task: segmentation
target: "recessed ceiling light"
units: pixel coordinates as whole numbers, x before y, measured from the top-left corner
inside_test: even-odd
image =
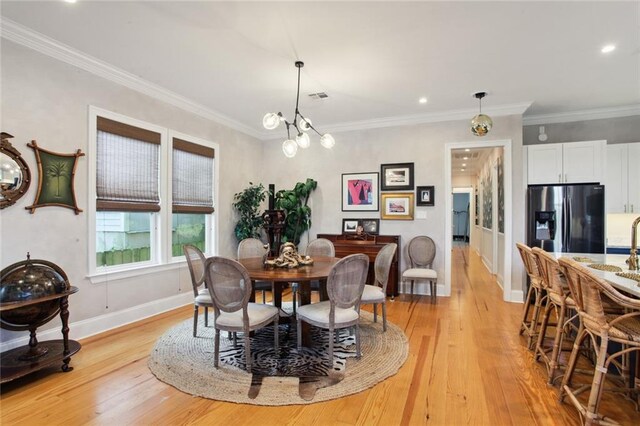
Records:
[[[77,0],[64,0],[64,2],[71,3],[76,3]]]
[[[470,152],[470,149],[466,148],[468,149],[463,150],[466,152]]]
[[[609,53],[615,50],[616,46],[612,44],[608,44],[610,45],[605,45],[601,50],[602,53]]]
[[[460,170],[463,172],[466,170],[463,168]]]
[[[468,157],[464,156],[466,157],[463,157],[463,160],[468,160]]]
[[[427,102],[428,101],[426,97],[422,97],[419,99],[419,103],[422,104],[426,104]]]
[[[462,166],[465,167],[466,167],[466,163],[463,163]]]

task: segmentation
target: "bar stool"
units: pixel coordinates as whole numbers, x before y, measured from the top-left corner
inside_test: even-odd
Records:
[[[552,384],[557,378],[556,373],[560,366],[560,354],[565,334],[572,329],[577,330],[572,321],[577,317],[575,302],[570,295],[570,291],[556,259],[550,254],[535,246],[532,251],[537,258],[542,274],[543,280],[546,284],[548,299],[544,312],[535,350],[535,360],[542,359],[547,366],[548,378],[548,383]],[[554,311],[557,319],[552,348],[544,348],[544,341],[552,309]]]
[[[530,286],[526,296],[524,309],[519,334],[527,336],[527,345],[530,350],[534,350],[534,339],[538,337],[539,319],[540,311],[546,303],[548,297],[546,291],[543,287],[543,280],[540,271],[537,258],[533,253],[530,247],[520,243],[515,243],[522,259],[526,272],[530,279]],[[535,297],[532,316],[528,318],[531,307],[531,296]]]
[[[618,424],[598,412],[609,364],[613,364],[625,380],[625,392],[632,393],[629,382],[628,356],[630,352],[640,352],[640,300],[630,298],[619,292],[608,283],[596,276],[585,267],[569,258],[562,258],[558,260],[566,277],[575,301],[575,304],[581,319],[581,326],[574,344],[560,391],[560,401],[567,395],[578,410],[586,425],[598,424]],[[576,389],[571,389],[571,380],[576,367],[581,343],[588,336],[597,351],[597,357],[592,384],[580,386]],[[627,309],[628,313],[618,314],[608,314],[606,310],[607,300]],[[586,407],[577,399],[578,395],[590,388],[589,398]],[[607,353],[610,341],[622,344],[622,349],[611,354]],[[617,361],[622,356],[622,362]]]

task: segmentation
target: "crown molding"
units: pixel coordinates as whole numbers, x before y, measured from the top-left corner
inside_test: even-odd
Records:
[[[216,122],[253,137],[261,139],[261,134],[254,129],[209,108],[118,68],[73,48],[4,17],[0,17],[0,36],[6,39],[44,54],[136,91],[202,117]]]
[[[538,125],[580,121],[600,119],[606,119],[631,116],[640,115],[640,104],[626,106],[594,109],[561,113],[534,115],[523,117],[523,125]]]

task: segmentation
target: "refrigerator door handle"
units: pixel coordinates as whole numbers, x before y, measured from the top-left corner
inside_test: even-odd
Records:
[[[567,211],[565,233],[567,241],[566,250],[568,252],[572,252],[571,244],[570,244],[572,236],[571,229],[571,217],[572,211],[571,200],[568,196],[567,201]]]

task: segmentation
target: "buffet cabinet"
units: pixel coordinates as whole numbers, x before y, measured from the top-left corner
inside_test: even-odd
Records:
[[[391,264],[387,288],[387,296],[394,298],[398,293],[400,278],[400,273],[399,269],[401,253],[400,235],[372,235],[358,236],[346,234],[318,234],[316,238],[324,238],[329,240],[334,244],[336,257],[342,258],[352,254],[361,253],[366,254],[369,258],[369,267],[367,279],[367,284],[373,284],[375,279],[375,273],[374,268],[376,255],[387,243],[396,243],[398,247]]]

